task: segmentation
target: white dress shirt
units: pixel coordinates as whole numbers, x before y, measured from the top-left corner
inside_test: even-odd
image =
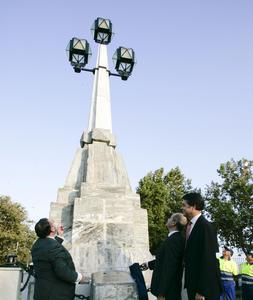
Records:
[[[194,217],[190,220],[191,226],[189,234],[190,235],[194,226],[198,219],[201,215],[201,213],[200,213]]]

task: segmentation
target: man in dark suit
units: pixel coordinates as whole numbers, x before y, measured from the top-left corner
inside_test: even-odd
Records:
[[[61,243],[63,240],[56,238],[55,240],[56,229],[53,223],[46,218],[43,218],[38,221],[35,226],[35,230],[38,238],[34,244],[31,251],[35,274],[35,279],[34,300],[70,300],[74,299],[75,291],[75,283],[84,282],[84,276],[81,274],[76,272],[71,256]]]
[[[174,213],[168,220],[166,225],[169,231],[168,237],[162,244],[156,256],[156,260],[148,262],[148,266],[153,272],[151,284],[151,291],[153,295],[157,296],[157,299],[162,300],[181,300],[182,281],[183,267],[183,259],[185,244],[185,240],[181,232],[186,224],[188,220],[180,213]]]
[[[189,221],[186,231],[185,265],[185,287],[186,287],[189,300],[218,300],[221,292],[220,274],[218,261],[216,257],[216,252],[219,252],[216,232],[213,225],[204,218],[201,213],[204,207],[204,201],[202,197],[199,193],[189,193],[183,196],[183,207],[182,205],[183,212]]]

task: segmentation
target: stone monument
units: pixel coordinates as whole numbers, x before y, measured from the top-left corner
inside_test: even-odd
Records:
[[[58,190],[58,194],[56,202],[51,203],[50,216],[55,222],[63,224],[65,231],[65,246],[70,250],[77,269],[89,275],[96,272],[129,271],[129,265],[135,262],[143,262],[152,259],[149,249],[147,211],[141,208],[139,195],[132,191],[122,157],[116,152],[116,141],[112,131],[112,125],[109,80],[108,58],[106,45],[100,44],[99,47],[95,71],[91,106],[88,129],[81,136],[81,147],[77,150],[64,186]]]

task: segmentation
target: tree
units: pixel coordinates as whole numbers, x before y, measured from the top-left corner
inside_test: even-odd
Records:
[[[210,186],[207,186],[206,195],[207,202],[206,211],[210,217],[216,224],[221,241],[231,246],[242,249],[245,254],[253,245],[253,176],[252,171],[253,161],[242,159],[236,162],[232,159],[229,161],[220,165],[220,167],[217,171],[222,181],[221,183],[212,182]]]
[[[31,222],[27,220],[27,214],[24,208],[19,204],[11,201],[10,197],[6,196],[0,196],[0,264],[5,263],[5,257],[7,254],[14,253],[18,255],[18,261],[25,263],[29,260],[30,249],[35,238],[34,232],[28,227]]]
[[[162,240],[167,236],[167,229],[165,225],[168,218],[172,213],[179,212],[181,211],[182,201],[182,196],[187,192],[192,189],[190,180],[186,180],[178,167],[176,167],[165,174],[163,167],[153,172],[149,172],[146,176],[139,181],[139,185],[136,192],[140,195],[141,203],[141,207],[147,209],[148,215],[148,222],[149,236],[150,250],[154,255]]]

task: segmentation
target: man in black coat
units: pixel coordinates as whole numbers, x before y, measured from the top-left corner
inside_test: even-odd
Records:
[[[213,225],[204,218],[201,213],[204,207],[204,201],[199,193],[189,193],[183,196],[183,212],[189,221],[186,231],[185,265],[185,287],[186,287],[189,300],[218,300],[221,292],[220,274],[218,261],[215,254],[219,251],[216,232]]]
[[[183,259],[185,244],[185,240],[181,232],[186,224],[188,220],[180,213],[174,213],[168,220],[166,225],[169,231],[168,237],[162,244],[156,256],[156,260],[148,262],[148,266],[153,272],[151,284],[151,291],[153,295],[157,296],[157,299],[162,300],[181,300],[182,281],[183,267]]]
[[[34,300],[70,300],[74,299],[75,291],[75,283],[84,282],[84,278],[82,274],[76,272],[75,267],[70,254],[61,244],[62,240],[55,238],[56,230],[54,224],[44,217],[35,225],[35,230],[38,238],[34,244],[31,251],[35,274],[35,279]]]

